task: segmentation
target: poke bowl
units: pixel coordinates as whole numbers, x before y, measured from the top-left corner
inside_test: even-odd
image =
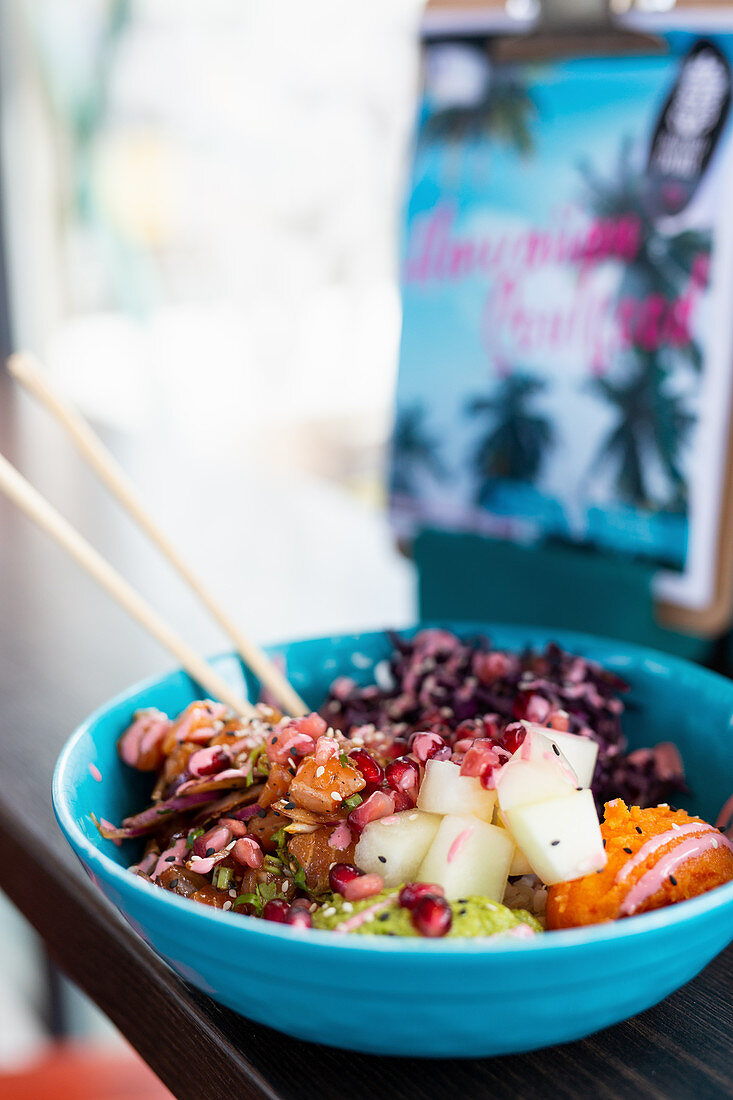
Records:
[[[301,1039],[374,1054],[431,1057],[477,1057],[522,1052],[579,1039],[649,1008],[689,981],[733,939],[733,882],[676,904],[616,920],[524,937],[436,938],[339,934],[328,930],[291,926],[202,905],[157,887],[127,869],[140,856],[140,840],[113,841],[102,837],[94,821],[118,822],[148,804],[152,777],[126,766],[116,746],[134,713],[148,707],[175,716],[201,695],[185,673],[175,672],[130,688],[97,710],[73,733],[58,759],[53,782],[53,804],[60,827],[91,879],[151,948],[182,978],[241,1015]],[[488,635],[494,645],[512,653],[553,643],[622,677],[629,685],[623,728],[631,748],[673,741],[684,762],[688,791],[675,801],[690,812],[712,822],[733,791],[733,682],[685,661],[625,643],[562,631],[474,623],[447,627],[461,638]],[[270,652],[284,659],[291,683],[313,709],[321,707],[333,682],[343,676],[364,685],[373,683],[392,646],[384,631],[297,641],[271,647]],[[256,699],[257,685],[233,655],[223,655],[212,661],[220,674]]]

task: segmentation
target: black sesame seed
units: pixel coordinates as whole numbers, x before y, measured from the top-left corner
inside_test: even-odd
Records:
[[[379,854],[378,859],[381,863],[385,863],[387,862],[386,857],[385,857]]]
[[[169,889],[175,889],[178,884],[179,880],[176,876],[176,878],[170,880],[169,885]]]
[[[606,846],[606,840],[607,839],[603,838],[602,842],[604,849]]]
[[[257,811],[257,815],[260,819],[264,819],[267,815],[268,811],[264,808],[261,809]]]
[[[552,745],[553,750],[557,756],[560,756],[560,751],[556,744],[554,742]]]
[[[671,885],[676,886],[677,884],[677,880],[675,876],[674,875],[670,875],[669,877]]]
[[[176,861],[176,857],[175,855],[171,855],[171,856],[166,857],[165,862],[170,863],[172,863]]]
[[[580,792],[581,791],[584,789],[581,787],[576,787],[576,791]]]
[[[274,745],[278,743],[278,738],[276,735],[274,738],[273,736],[271,743]]]
[[[636,826],[636,832],[640,835],[642,835],[642,829],[638,826]]]
[[[464,907],[459,910],[459,915],[464,916],[462,915],[466,915],[467,911],[468,910]]]
[[[205,856],[208,857],[212,856],[212,855],[216,854],[215,848],[211,847],[210,847],[205,850]]]
[[[466,905],[468,901],[468,899],[464,898],[460,898],[456,900],[458,900],[458,904],[462,905]]]
[[[285,804],[284,808],[288,810],[291,810],[295,808],[295,803],[292,801],[287,801]]]
[[[556,839],[551,841],[551,846],[555,846],[559,845],[560,841],[559,839]]]
[[[628,847],[624,847],[623,850],[626,853],[630,855],[634,853],[633,852],[632,848]]]
[[[378,915],[377,919],[382,922],[389,919],[389,913],[382,913]]]

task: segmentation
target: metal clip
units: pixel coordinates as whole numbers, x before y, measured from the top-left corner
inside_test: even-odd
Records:
[[[667,53],[668,48],[664,39],[652,34],[640,32],[618,24],[611,0],[539,0],[538,17],[532,29],[524,34],[496,38],[493,51],[494,60],[500,62],[542,59],[563,56],[605,56]]]

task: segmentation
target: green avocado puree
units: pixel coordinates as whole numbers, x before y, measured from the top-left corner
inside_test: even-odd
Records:
[[[398,905],[399,886],[360,901],[349,903],[339,894],[330,895],[313,915],[314,928],[364,934],[418,936],[412,924],[410,912]],[[450,902],[454,918],[448,937],[483,937],[508,932],[521,926],[526,926],[519,934],[524,935],[544,931],[539,921],[525,910],[512,910],[485,897],[471,897]],[[355,920],[361,914],[365,914],[366,919]]]

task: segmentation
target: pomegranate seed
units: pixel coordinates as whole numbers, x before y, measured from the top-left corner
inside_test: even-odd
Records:
[[[452,911],[450,905],[444,898],[429,894],[421,898],[411,913],[411,917],[413,925],[420,935],[431,938],[445,936],[452,926]]]
[[[409,744],[407,740],[403,738],[395,738],[391,745],[388,745],[381,749],[382,754],[390,760],[395,759],[409,752]]]
[[[231,852],[231,854],[239,863],[252,869],[257,869],[263,866],[264,855],[262,849],[255,839],[250,836],[246,836],[237,840]]]
[[[450,755],[450,750],[443,738],[437,734],[430,732],[425,732],[414,735],[411,745],[413,753],[421,764],[425,764],[427,760],[433,758],[439,753],[448,748],[448,755]],[[441,758],[445,759],[444,754]]]
[[[373,756],[364,749],[354,749],[348,755],[362,775],[368,786],[377,786],[384,780],[384,770]]]
[[[387,765],[385,772],[387,783],[395,792],[402,792],[410,797],[413,805],[417,798],[420,778],[419,768],[416,763],[408,757],[400,757]]]
[[[290,908],[287,903],[279,899],[272,899],[265,904],[262,915],[265,920],[281,923],[286,923],[290,912]]]
[[[289,925],[307,928],[312,928],[313,924],[312,914],[307,909],[300,907],[291,908],[287,916],[285,922]]]
[[[525,740],[527,731],[525,727],[520,723],[514,723],[506,727],[501,738],[502,745],[512,754],[516,751]]]
[[[414,808],[415,800],[406,792],[397,790],[399,791],[391,791],[390,793],[392,797],[394,806],[394,812],[397,813]]]
[[[200,857],[205,857],[220,852],[229,842],[232,839],[230,831],[226,828],[219,825],[216,825],[200,836],[196,838],[193,844],[193,854]]]
[[[399,903],[401,907],[413,910],[421,899],[426,896],[443,896],[444,892],[442,886],[436,884],[420,883],[409,883],[402,888],[399,895]]]
[[[387,792],[378,790],[374,792],[348,815],[348,824],[359,834],[369,822],[393,814],[395,809],[396,792]]]
[[[344,895],[346,886],[351,882],[362,876],[362,872],[351,864],[337,863],[329,870],[329,882],[332,891]]]
[[[310,910],[311,902],[307,897],[296,897],[291,904],[291,908],[302,908]]]
[[[380,893],[384,887],[384,883],[382,877],[378,874],[372,873],[370,874],[364,874],[346,883],[343,889],[343,895],[346,900],[351,902],[360,900]]]

